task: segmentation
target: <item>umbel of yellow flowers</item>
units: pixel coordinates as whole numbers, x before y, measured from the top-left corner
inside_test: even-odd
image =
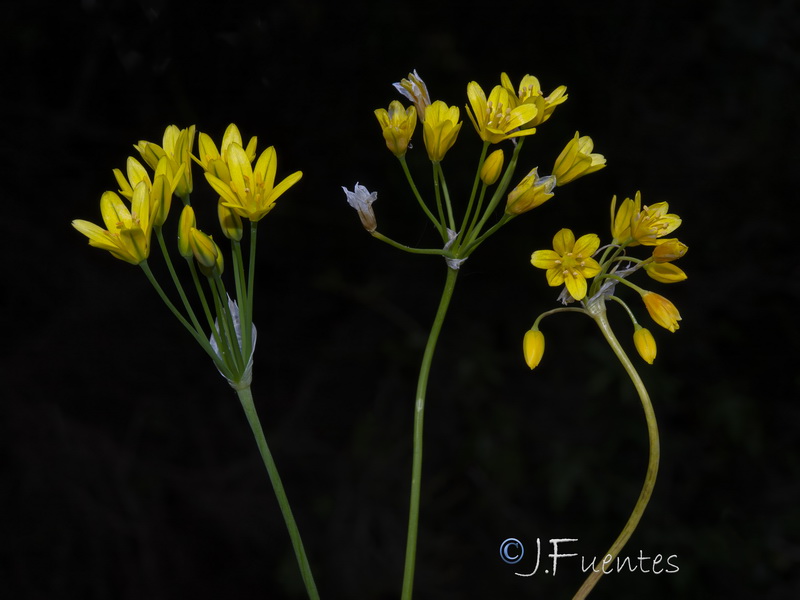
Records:
[[[671,332],[678,330],[681,316],[674,304],[663,296],[640,287],[630,282],[627,277],[641,269],[652,279],[661,283],[675,283],[687,279],[685,272],[671,263],[686,254],[687,246],[675,238],[664,238],[680,226],[681,218],[668,212],[668,204],[663,202],[648,206],[642,206],[641,194],[637,192],[634,199],[626,198],[617,209],[616,196],[611,201],[611,226],[612,242],[600,252],[599,236],[587,233],[576,240],[571,230],[562,228],[553,239],[553,250],[536,250],[531,257],[532,266],[545,270],[549,286],[565,285],[566,291],[562,295],[565,303],[579,301],[587,311],[608,297],[628,307],[614,292],[618,285],[629,287],[638,292],[648,313],[655,323]],[[656,356],[656,343],[651,331],[640,326],[628,308],[634,327],[634,345],[642,358],[651,365]],[[545,344],[538,329],[540,317],[525,337],[524,352],[526,363],[532,368],[538,365]],[[649,246],[653,248],[651,255],[643,259],[627,255],[628,250],[637,246]],[[573,148],[565,154],[574,154],[580,143],[576,134]],[[590,158],[578,159],[576,163],[590,164]],[[575,173],[568,168],[565,173]]]

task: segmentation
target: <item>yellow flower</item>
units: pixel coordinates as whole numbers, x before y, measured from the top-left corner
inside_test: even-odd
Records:
[[[507,90],[501,86],[495,86],[491,92],[488,100],[479,84],[473,81],[468,84],[467,93],[471,108],[467,106],[467,113],[481,139],[494,144],[510,138],[530,135],[536,133],[534,129],[519,129],[525,124],[533,119],[537,113],[536,107],[531,104],[523,104],[516,106],[516,97],[512,98]]]
[[[543,355],[545,343],[543,334],[537,329],[532,329],[526,332],[523,341],[523,350],[525,361],[531,370],[535,368],[540,362]]]
[[[553,197],[552,191],[555,186],[555,180],[552,176],[548,176],[541,178],[538,175],[538,166],[528,173],[516,187],[508,194],[505,212],[511,215],[518,215],[537,207]]]
[[[163,137],[163,146],[142,140],[134,146],[148,165],[155,170],[161,159],[166,156],[169,162],[169,172],[174,173],[180,173],[175,192],[182,198],[188,197],[193,189],[193,184],[191,170],[191,154],[194,143],[195,131],[195,125],[185,129],[180,129],[175,125],[171,125],[166,128]]]
[[[405,109],[400,102],[395,100],[390,103],[388,111],[381,108],[373,111],[379,122],[388,149],[397,157],[405,155],[412,135],[416,126],[417,119],[416,110],[413,106]]]
[[[557,88],[547,97],[543,96],[540,84],[537,78],[531,75],[524,75],[516,93],[507,74],[501,73],[501,84],[509,93],[511,99],[518,98],[516,105],[523,104],[533,104],[537,109],[536,116],[521,127],[528,128],[537,127],[549,119],[556,106],[567,100],[566,87],[562,85]]]
[[[643,301],[652,319],[659,325],[674,333],[679,327],[678,321],[682,320],[680,314],[674,304],[662,296],[645,290],[641,295]]]
[[[667,263],[681,258],[687,251],[688,247],[676,238],[672,238],[668,239],[660,240],[660,244],[654,247],[652,256],[655,262],[660,263]]]
[[[658,239],[672,232],[680,226],[682,220],[675,214],[667,214],[669,206],[667,202],[662,202],[649,206],[645,206],[633,215],[631,220],[630,233],[635,242],[633,245],[640,244],[653,246],[662,243]],[[641,198],[637,193],[637,199]]]
[[[649,364],[653,364],[655,358],[657,353],[657,349],[655,341],[650,331],[637,325],[636,329],[633,336],[635,347],[642,358]]]
[[[594,234],[587,234],[582,236],[576,241],[573,232],[568,229],[562,229],[554,236],[553,243],[554,250],[540,250],[533,253],[531,259],[533,266],[543,269],[547,269],[546,275],[549,286],[557,286],[565,283],[568,291],[575,300],[581,300],[585,297],[587,290],[586,279],[593,277],[600,272],[600,265],[591,257],[599,247],[599,237]]]
[[[237,142],[231,142],[226,149],[225,163],[229,171],[231,181],[226,181],[208,172],[204,173],[211,187],[221,196],[220,202],[232,209],[240,216],[254,222],[260,221],[274,207],[276,200],[302,177],[302,172],[298,171],[290,175],[274,186],[277,167],[277,159],[274,147],[269,147],[261,154],[254,169],[246,151]]]
[[[606,167],[606,160],[602,154],[592,153],[593,147],[593,142],[589,136],[580,136],[577,131],[575,136],[565,147],[555,162],[552,175],[556,177],[558,187],[583,176]]]
[[[670,263],[651,262],[643,265],[647,275],[653,279],[662,283],[672,283],[682,281],[688,278],[686,273],[678,267]]]
[[[255,158],[257,137],[251,137],[245,148],[242,137],[237,126],[232,123],[227,126],[219,151],[209,135],[200,132],[198,143],[198,156],[193,159],[203,167],[204,171],[209,172],[226,182],[231,179],[226,164],[228,148],[233,144],[237,144],[245,149],[245,153],[251,163]]]
[[[155,166],[155,171],[152,181],[144,166],[132,156],[127,159],[127,179],[119,169],[114,169],[113,172],[119,186],[119,193],[130,201],[133,195],[133,190],[141,181],[145,184],[149,193],[152,220],[155,227],[161,227],[166,220],[171,206],[172,195],[179,185],[185,169],[185,165],[179,165],[176,173],[171,168],[175,165],[166,155],[162,155]],[[154,209],[157,205],[159,210]]]
[[[502,149],[497,149],[490,154],[485,160],[481,168],[480,177],[483,183],[488,186],[494,184],[499,178],[502,171],[504,160],[504,154]]]
[[[413,73],[409,73],[407,79],[403,79],[399,82],[392,84],[401,94],[412,102],[415,106],[418,118],[424,122],[427,107],[431,105],[430,96],[425,83],[418,75],[415,69]]]
[[[454,144],[463,122],[459,122],[460,111],[456,106],[448,107],[446,103],[437,100],[426,109],[423,125],[423,136],[429,159],[434,162],[440,162],[446,153]]]
[[[78,231],[88,237],[90,245],[110,252],[114,257],[132,264],[139,264],[147,259],[149,255],[152,227],[149,191],[145,182],[139,182],[133,192],[130,212],[117,193],[107,191],[101,196],[100,207],[106,230],[86,220],[76,220],[71,223]]]

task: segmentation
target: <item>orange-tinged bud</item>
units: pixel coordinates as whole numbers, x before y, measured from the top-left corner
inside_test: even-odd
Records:
[[[659,245],[655,246],[653,252],[653,259],[659,263],[667,263],[679,259],[685,254],[688,249],[688,247],[676,238],[660,240]]]
[[[659,325],[674,333],[679,327],[678,321],[682,320],[680,314],[674,304],[664,297],[658,294],[650,292],[643,292],[642,299],[652,319]]]

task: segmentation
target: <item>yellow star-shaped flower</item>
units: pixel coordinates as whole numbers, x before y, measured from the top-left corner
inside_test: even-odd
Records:
[[[553,240],[553,250],[540,250],[533,253],[531,259],[532,266],[547,270],[546,275],[549,285],[554,287],[565,283],[570,295],[576,300],[581,300],[586,296],[587,286],[586,279],[596,276],[601,270],[599,263],[591,257],[599,249],[599,237],[594,234],[586,234],[576,240],[572,231],[565,228],[556,233]]]

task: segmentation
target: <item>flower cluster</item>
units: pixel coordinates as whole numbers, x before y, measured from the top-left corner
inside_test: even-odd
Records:
[[[500,82],[487,93],[475,80],[466,85],[466,113],[484,147],[470,197],[464,204],[464,215],[458,215],[446,184],[442,164],[447,154],[457,141],[463,125],[460,108],[438,99],[432,100],[427,86],[415,70],[393,86],[412,104],[406,107],[398,100],[391,101],[387,109],[379,108],[374,111],[387,147],[400,161],[415,198],[440,235],[444,246],[442,250],[416,249],[398,244],[380,233],[372,206],[377,194],[361,186],[351,192],[345,189],[349,203],[356,209],[366,230],[381,240],[408,251],[443,255],[450,267],[457,268],[481,242],[510,220],[543,204],[553,197],[555,188],[605,167],[605,157],[593,152],[593,143],[590,137],[576,133],[553,163],[550,174],[540,176],[540,167],[534,166],[512,187],[513,179],[524,139],[536,133],[537,128],[549,120],[558,106],[567,100],[566,87],[561,85],[545,96],[537,78],[526,74],[515,89],[507,73],[501,73]],[[426,201],[413,179],[405,160],[418,125],[421,125],[423,142],[428,158],[434,165],[434,201]],[[484,231],[491,214],[504,199],[504,211],[498,223]],[[489,147],[513,140],[513,153],[508,161],[502,148],[489,152]]]
[[[674,283],[687,279],[685,272],[672,263],[686,253],[688,247],[676,238],[667,237],[679,227],[681,220],[678,215],[669,213],[668,203],[662,202],[648,206],[642,204],[641,195],[638,191],[633,199],[627,198],[617,207],[616,196],[611,201],[611,243],[600,249],[600,238],[594,234],[586,234],[576,240],[572,230],[563,229],[554,236],[552,250],[538,250],[531,255],[531,262],[534,267],[545,269],[549,286],[566,285],[561,297],[565,305],[579,300],[587,311],[605,310],[605,300],[610,299],[623,304],[634,324],[634,346],[645,361],[652,364],[656,355],[656,343],[650,331],[640,326],[627,304],[614,294],[617,285],[621,284],[637,291],[654,322],[673,333],[679,328],[680,313],[673,303],[663,296],[631,283],[627,278],[636,271],[643,270],[651,278],[660,283]],[[543,354],[544,339],[538,328],[541,315],[523,341],[523,350],[526,362],[531,369],[537,366]],[[638,246],[652,247],[651,254],[643,259],[628,254],[628,249]]]
[[[141,140],[134,146],[141,158],[128,157],[124,174],[120,168],[112,170],[119,190],[104,192],[99,203],[105,228],[84,220],[74,220],[72,226],[89,239],[89,244],[108,251],[116,258],[141,267],[170,309],[212,358],[220,371],[234,387],[249,385],[256,330],[252,323],[254,259],[256,224],[275,207],[275,201],[301,178],[302,172],[295,172],[276,184],[277,161],[275,149],[269,146],[256,160],[256,137],[252,137],[246,146],[236,125],[232,124],[226,130],[219,148],[207,134],[199,133],[198,156],[192,155],[195,138],[195,126],[181,129],[174,125],[167,127],[161,144]],[[231,240],[237,301],[230,299],[221,278],[224,268],[223,252],[211,235],[200,229],[190,199],[193,190],[192,161],[202,166],[207,182],[218,196],[217,217],[223,235]],[[209,339],[205,333],[175,271],[162,230],[169,214],[173,195],[177,195],[184,204],[177,225],[177,251],[187,261],[211,334]],[[179,311],[168,297],[148,266],[153,232],[157,239],[174,284],[183,304],[183,312]],[[251,221],[249,276],[245,275],[240,242],[244,234],[242,219]],[[197,275],[197,269],[207,278],[208,292],[204,292]]]

